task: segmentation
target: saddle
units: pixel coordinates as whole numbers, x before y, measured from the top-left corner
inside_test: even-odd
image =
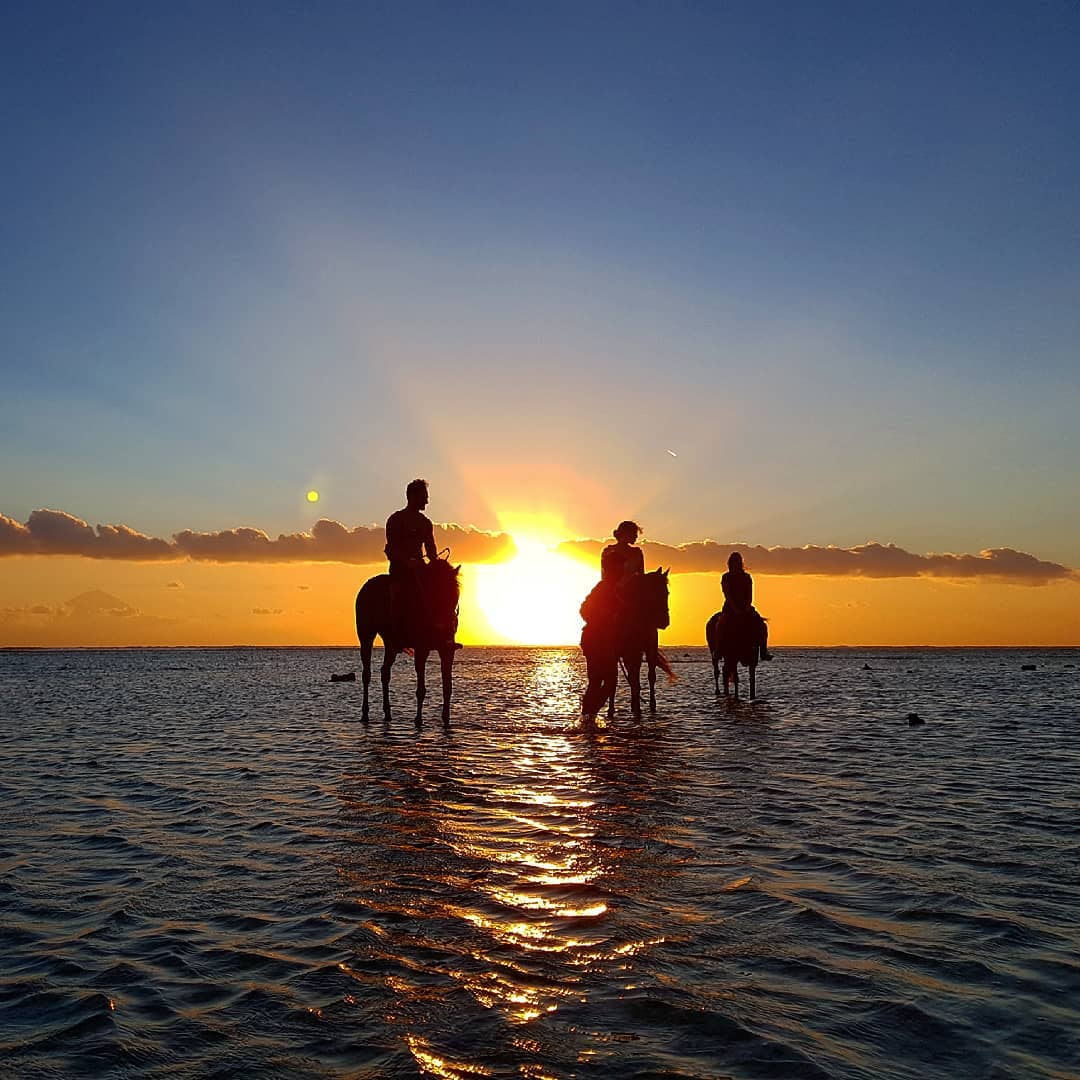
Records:
[[[751,645],[763,646],[766,640],[766,629],[763,617],[754,609],[745,612],[725,611],[721,613],[718,623],[719,637],[721,641],[737,647],[744,641]]]

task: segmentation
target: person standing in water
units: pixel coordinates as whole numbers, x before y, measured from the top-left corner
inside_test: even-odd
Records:
[[[733,551],[728,560],[728,571],[722,576],[721,585],[725,600],[722,615],[747,615],[758,624],[760,635],[760,658],[764,661],[772,660],[772,656],[767,647],[768,630],[766,621],[755,609],[752,602],[753,584],[751,575],[745,571],[741,554]]]

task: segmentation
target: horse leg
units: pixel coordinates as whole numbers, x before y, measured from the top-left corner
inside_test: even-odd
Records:
[[[615,701],[619,680],[619,669],[620,659],[617,651],[614,656],[610,658],[610,663],[605,662],[605,666],[601,674],[604,690],[604,696],[601,700],[606,700],[608,705],[607,712],[608,719],[613,720],[615,713]]]
[[[582,701],[582,714],[585,723],[592,723],[605,702],[613,695],[607,659],[587,654],[586,659],[588,682]]]
[[[733,684],[733,696],[736,703],[739,699],[739,682],[738,661],[730,663],[728,670]],[[725,676],[725,688],[727,683],[727,676]]]
[[[717,697],[720,695],[720,686],[719,682],[720,672],[720,667],[718,654],[710,649],[711,660],[714,677],[714,683],[715,693]],[[725,682],[725,692],[726,690],[726,680]]]
[[[641,705],[641,680],[640,673],[642,658],[640,653],[635,657],[627,660],[627,672],[631,694],[631,713],[634,718],[640,719],[642,714]]]
[[[649,689],[650,706],[650,713],[655,714],[656,710],[656,677],[657,659],[655,650],[651,650],[647,657],[647,669]]]
[[[454,658],[456,650],[453,646],[447,647],[443,646],[439,651],[441,671],[443,696],[442,707],[442,720],[445,725],[449,725],[452,691],[452,673]]]
[[[362,685],[363,689],[362,710],[362,722],[369,723],[369,686],[371,678],[372,640],[361,640],[360,646],[362,665]]]
[[[428,656],[428,650],[421,648],[416,648],[414,656],[414,665],[416,673],[416,709],[415,722],[417,726],[421,725],[423,706],[426,695],[426,664]]]
[[[755,698],[756,683],[755,679],[756,671],[756,663],[752,662],[749,667],[749,698],[752,702]]]
[[[391,709],[389,691],[392,667],[397,654],[397,649],[387,646],[384,641],[384,656],[380,672],[381,678],[384,719],[388,722],[391,718]]]

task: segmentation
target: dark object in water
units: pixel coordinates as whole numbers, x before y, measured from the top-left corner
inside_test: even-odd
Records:
[[[1021,665],[1021,670],[1026,671],[1032,671],[1036,670],[1036,664],[1025,664]]]
[[[862,671],[863,670],[867,670],[865,671],[872,670],[872,669],[870,665],[866,663],[864,663]]]
[[[356,673],[353,671],[342,674],[331,674],[330,679],[331,682],[355,682],[356,678]]]
[[[917,726],[924,725],[925,721],[916,713],[907,713],[907,719],[909,726]]]

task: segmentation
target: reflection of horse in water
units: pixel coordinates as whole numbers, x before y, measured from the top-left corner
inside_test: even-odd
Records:
[[[649,670],[650,708],[655,711],[655,672],[658,665],[671,675],[671,670],[658,647],[658,630],[669,626],[668,589],[668,572],[658,569],[650,573],[634,575],[622,585],[616,598],[614,587],[603,582],[595,588],[582,606],[582,614],[586,621],[580,644],[586,658],[589,682],[582,702],[582,714],[588,720],[592,720],[606,700],[612,716],[620,661],[624,668],[631,688],[631,712],[636,717],[641,717],[641,696],[640,671],[643,658],[647,660]]]
[[[454,653],[459,646],[453,641],[457,626],[457,612],[460,593],[459,570],[444,559],[437,559],[417,569],[418,601],[412,611],[391,611],[390,576],[382,573],[368,580],[357,594],[355,607],[357,631],[363,668],[363,721],[369,720],[368,692],[371,674],[372,649],[376,634],[382,639],[384,652],[381,673],[384,718],[390,720],[389,689],[392,665],[398,654],[405,649],[413,649],[417,679],[416,696],[416,723],[421,722],[423,703],[426,695],[425,668],[430,652],[437,652],[440,659],[443,693],[442,720],[449,722]]]
[[[754,701],[756,690],[756,667],[758,663],[760,650],[764,644],[762,619],[754,612],[729,612],[715,613],[706,623],[706,638],[711,654],[716,692],[719,696],[720,661],[723,661],[724,694],[728,695],[729,681],[733,681],[735,700],[739,698],[739,683],[738,666],[740,662],[749,669],[749,698]]]

